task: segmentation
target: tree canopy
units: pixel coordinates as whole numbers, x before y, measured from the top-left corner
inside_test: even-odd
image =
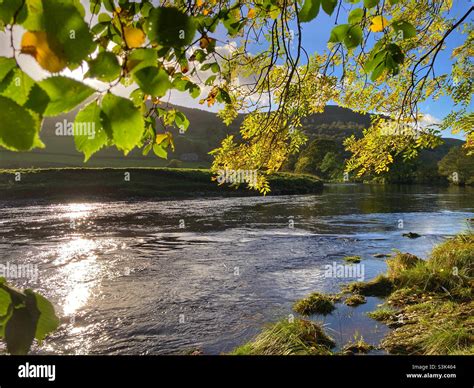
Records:
[[[329,101],[358,111],[377,113],[361,139],[348,138],[345,146],[353,153],[345,169],[359,174],[387,172],[395,157],[414,158],[419,150],[439,144],[439,130],[448,128],[466,134],[466,153],[474,150],[473,114],[469,109],[473,84],[473,31],[470,19],[473,7],[466,4],[464,14],[456,20],[450,16],[451,0],[207,0],[188,1],[70,0],[2,0],[0,4],[0,28],[3,38],[10,38],[11,56],[0,57],[0,145],[8,150],[25,151],[44,146],[40,139],[43,117],[55,116],[82,107],[75,119],[76,124],[93,123],[97,133],[92,139],[80,133],[75,135],[76,148],[88,159],[103,147],[114,146],[126,154],[138,146],[146,154],[152,151],[159,157],[167,158],[167,149],[175,147],[169,126],[186,130],[190,123],[184,114],[166,104],[169,91],[185,92],[209,107],[217,103],[223,108],[217,114],[228,124],[241,112],[247,112],[238,137],[229,136],[213,152],[213,169],[258,170],[258,179],[248,185],[263,192],[269,191],[267,174],[278,171],[290,154],[297,152],[306,139],[301,121],[306,116],[320,112]],[[308,52],[302,44],[303,25],[318,19],[322,12],[332,16],[335,24],[326,35],[327,49],[322,52]],[[454,108],[438,128],[420,126],[420,102],[443,95],[452,97]],[[436,71],[436,60],[455,30],[464,33],[464,42],[452,51],[452,68],[443,74]],[[38,81],[18,64],[20,55],[30,55],[50,76]],[[83,78],[97,80],[99,87],[67,77],[63,70],[83,69]],[[131,86],[132,90],[126,97],[114,93],[117,85]],[[22,33],[20,48],[14,45],[14,33]]]

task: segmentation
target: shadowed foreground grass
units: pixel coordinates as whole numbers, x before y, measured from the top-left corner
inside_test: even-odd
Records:
[[[4,199],[26,198],[31,199],[87,200],[89,198],[99,197],[113,199],[144,198],[161,198],[213,196],[240,196],[261,195],[257,191],[247,189],[244,183],[237,189],[224,184],[220,186],[213,180],[210,170],[202,169],[168,168],[61,168],[58,169],[0,170],[0,191]],[[321,193],[323,185],[322,181],[313,176],[288,173],[279,173],[269,176],[271,190],[270,195],[302,194]]]

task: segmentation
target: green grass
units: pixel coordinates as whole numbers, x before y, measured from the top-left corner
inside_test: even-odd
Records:
[[[331,313],[335,308],[333,301],[333,299],[329,296],[315,292],[300,300],[296,302],[293,307],[294,311],[302,315],[306,315],[319,314],[326,315]]]
[[[342,259],[345,261],[351,263],[360,263],[361,259],[361,257],[359,256],[347,256]]]
[[[366,298],[362,295],[358,294],[354,294],[349,296],[345,299],[344,303],[349,306],[358,306],[358,305],[366,303]]]
[[[394,309],[389,307],[382,307],[366,314],[371,318],[375,320],[384,322],[393,320],[394,319],[397,312],[398,311]]]
[[[243,185],[237,189],[225,185],[219,186],[212,178],[212,173],[208,169],[164,168],[87,168],[30,169],[14,170],[0,170],[0,190],[4,199],[26,198],[59,199],[71,200],[98,197],[116,199],[120,199],[136,197],[157,198],[216,196],[237,196],[260,195],[257,191],[248,189]],[[271,191],[270,195],[287,194],[305,194],[322,192],[322,182],[315,177],[285,173],[279,173],[269,176]],[[21,173],[21,181],[15,181],[15,173]],[[129,182],[124,178],[129,174]]]
[[[367,296],[385,296],[389,295],[393,288],[393,284],[390,279],[383,275],[380,275],[370,281],[366,282],[356,282],[348,284],[344,289],[346,291]]]
[[[331,348],[335,346],[335,342],[325,333],[320,325],[314,322],[303,319],[296,318],[293,320],[282,320],[265,328],[254,340],[243,345],[235,349],[231,354],[236,355],[327,355],[331,354]]]
[[[393,289],[385,302],[385,306],[368,314],[371,318],[388,323],[396,321],[396,328],[388,333],[380,345],[393,354],[416,354],[429,355],[474,354],[474,304],[472,296],[473,282],[474,235],[471,233],[455,237],[437,246],[426,262],[411,255],[399,253],[392,259],[387,261],[389,269],[386,277],[393,285]]]
[[[351,341],[344,345],[343,350],[342,348],[342,353],[346,355],[351,354],[365,354],[369,352],[370,350],[374,349],[374,346],[369,344],[365,342],[363,338],[360,334],[356,333]]]

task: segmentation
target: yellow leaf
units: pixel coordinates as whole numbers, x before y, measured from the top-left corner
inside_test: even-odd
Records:
[[[53,73],[58,72],[65,68],[67,64],[66,60],[52,50],[48,42],[48,38],[46,32],[42,31],[37,31],[33,32],[27,31],[22,35],[21,50],[22,54],[27,54],[33,56],[41,67],[46,70]]]
[[[168,136],[165,132],[165,134],[157,134],[155,140],[156,144],[160,144],[169,137]]]
[[[141,29],[133,27],[124,27],[124,35],[125,41],[128,47],[131,48],[135,48],[139,47],[143,45],[145,41],[145,35],[143,31]]]
[[[375,16],[372,20],[372,25],[371,23],[370,30],[373,32],[381,32],[389,23],[387,19],[383,16],[379,15],[380,16]]]
[[[204,1],[202,0],[197,0],[196,4],[198,8],[199,7],[202,7],[204,5]]]
[[[249,9],[247,16],[248,19],[253,19],[255,17],[256,13],[255,9],[254,8],[250,8],[252,9]]]

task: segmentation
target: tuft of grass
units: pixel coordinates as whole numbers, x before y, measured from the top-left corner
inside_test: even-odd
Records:
[[[360,263],[361,259],[361,257],[359,256],[347,256],[342,259],[345,261],[351,263]]]
[[[358,306],[358,305],[366,303],[366,298],[362,295],[358,294],[354,294],[352,295],[351,295],[345,299],[345,304],[349,306]]]
[[[319,324],[305,319],[296,318],[291,321],[285,319],[267,327],[252,341],[245,344],[235,349],[231,354],[236,355],[328,355],[332,354],[330,349],[335,346],[334,340],[327,335]]]
[[[326,315],[331,313],[335,308],[334,303],[331,297],[327,295],[322,294],[315,292],[300,300],[296,302],[293,307],[294,311],[302,315],[306,315],[319,314]]]
[[[388,274],[389,278],[396,278],[401,272],[414,267],[423,261],[416,256],[408,253],[404,253],[398,252],[393,258],[386,261],[388,268]]]
[[[382,307],[366,314],[371,318],[378,321],[385,322],[392,321],[396,318],[397,310],[394,309],[389,307]]]
[[[345,354],[365,354],[369,352],[371,350],[375,347],[365,342],[362,336],[357,333],[354,336],[353,340],[352,340],[345,345],[344,346],[342,350],[344,355]]]
[[[389,295],[393,289],[393,284],[391,280],[387,277],[383,275],[379,275],[371,281],[365,282],[356,282],[348,284],[345,288],[345,292],[346,291],[367,296],[381,296],[381,297]]]

